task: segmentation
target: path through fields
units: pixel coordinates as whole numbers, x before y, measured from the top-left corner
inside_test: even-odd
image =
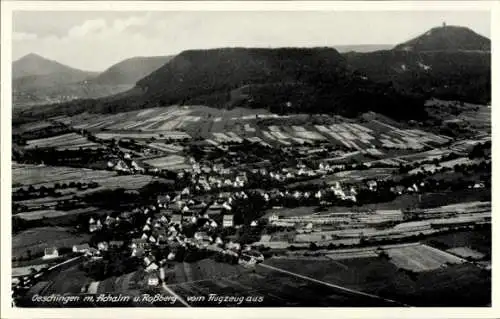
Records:
[[[397,304],[403,306],[410,306],[399,302],[381,297],[376,295],[370,294],[356,290],[329,283],[324,281],[319,280],[309,277],[296,273],[292,272],[279,268],[265,264],[260,263],[258,266],[270,269],[276,271],[280,272],[302,279],[306,280],[325,285],[329,287],[344,291],[355,295],[367,297],[380,300],[389,303]]]

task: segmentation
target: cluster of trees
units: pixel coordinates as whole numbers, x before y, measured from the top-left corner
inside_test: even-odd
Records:
[[[59,197],[64,195],[56,190],[61,190],[71,188],[75,188],[79,190],[98,188],[99,184],[96,182],[75,182],[73,181],[68,183],[62,183],[56,182],[52,187],[43,185],[37,188],[32,185],[26,188],[20,188],[12,192],[13,200],[15,201],[19,201],[28,199],[41,198],[49,196],[54,197]]]
[[[468,156],[471,159],[475,159],[480,158],[484,159],[487,158],[491,158],[491,141],[486,141],[488,142],[480,143],[476,144],[469,153]]]
[[[135,257],[131,257],[129,252],[112,250],[103,253],[103,258],[95,261],[90,261],[79,265],[80,269],[85,272],[89,277],[99,281],[114,276],[120,276],[133,271],[137,270],[142,263],[140,259]]]
[[[491,63],[491,57],[489,53],[482,52],[438,51],[422,52],[398,50],[388,50],[366,53],[359,53],[355,52],[344,54],[347,62],[370,79],[379,83],[392,82],[399,92],[408,92],[419,95],[425,98],[437,97],[446,100],[458,100],[484,104],[491,101],[491,77],[490,73]],[[403,72],[400,67],[403,63],[407,70]],[[425,70],[422,65],[430,66],[430,69]],[[410,109],[402,106],[401,110],[405,111]]]
[[[35,148],[30,150],[25,150],[22,152],[16,152],[13,154],[16,161],[20,163],[38,164],[43,163],[47,165],[77,167],[86,167],[93,166],[99,168],[106,168],[106,161],[112,158],[112,155],[107,150],[99,148],[100,149],[91,149],[83,148],[71,150],[57,150],[53,148],[47,148],[39,149]]]
[[[450,161],[458,158],[462,156],[454,152],[450,153],[442,156],[438,158],[423,160],[416,162],[404,164],[400,164],[399,169],[399,173],[401,174],[405,174],[414,169],[419,167],[424,164],[432,164],[439,165],[439,163],[447,161]]]
[[[28,140],[36,139],[47,138],[71,132],[72,130],[62,124],[53,124],[47,127],[28,131],[24,131],[20,133],[14,133],[12,136],[12,140],[14,144],[21,145],[27,145]]]

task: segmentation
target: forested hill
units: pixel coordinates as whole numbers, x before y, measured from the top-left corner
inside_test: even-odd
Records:
[[[71,112],[71,113],[84,111],[110,113],[169,104],[197,103],[217,107],[245,106],[250,107],[263,107],[275,112],[289,112],[330,113],[353,116],[369,110],[379,112],[397,118],[414,118],[422,115],[421,108],[423,104],[421,100],[400,94],[387,84],[378,84],[364,78],[350,68],[345,58],[333,48],[280,48],[276,49],[222,48],[221,49],[185,51],[176,56],[163,66],[138,82],[133,90],[110,98],[74,102],[70,105],[57,105],[52,108],[51,113]]]
[[[442,27],[434,28],[411,40],[398,45],[391,50],[384,50],[366,53],[360,53],[352,52],[344,54],[348,64],[369,79],[379,83],[391,83],[400,92],[409,92],[426,97],[437,97],[443,99],[485,104],[491,101],[491,67],[490,40],[467,28],[452,26],[444,26]]]
[[[159,68],[169,61],[173,57],[169,56],[160,56],[156,57],[135,57],[121,61],[113,65],[93,79],[92,82],[98,84],[110,84],[114,85],[123,84],[134,84],[146,76]]]
[[[444,25],[441,27],[436,27],[413,39],[395,46],[394,50],[417,51],[421,52],[424,51],[491,51],[491,40],[466,27],[454,26],[448,26]]]

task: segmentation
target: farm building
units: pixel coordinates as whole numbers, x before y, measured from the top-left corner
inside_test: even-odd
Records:
[[[73,252],[80,253],[85,253],[89,251],[90,247],[87,243],[79,245],[74,245],[72,249]]]
[[[223,227],[233,227],[234,225],[234,215],[224,215],[223,218]]]
[[[44,249],[44,256],[41,258],[45,259],[49,259],[58,258],[59,256],[59,255],[58,251],[56,247],[49,247]]]

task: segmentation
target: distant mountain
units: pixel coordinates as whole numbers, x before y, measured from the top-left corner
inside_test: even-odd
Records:
[[[116,94],[131,89],[137,81],[165,64],[172,57],[138,57],[125,60],[112,66],[102,73],[81,71],[64,65],[55,61],[49,60],[35,54],[29,54],[13,63],[13,100],[15,106],[24,105],[33,105],[63,102],[76,99],[98,98]]]
[[[368,44],[364,45],[338,45],[334,46],[335,49],[341,53],[352,52],[360,52],[362,53],[367,52],[371,52],[390,49],[394,46],[393,45],[375,44]]]
[[[97,72],[84,71],[67,66],[56,61],[50,60],[33,53],[25,56],[13,62],[12,69],[12,81],[13,101],[14,107],[23,104],[39,104],[51,102],[63,101],[73,99],[79,97],[75,93],[74,89],[70,90],[64,89],[69,85],[82,82],[97,75]]]
[[[416,51],[420,52],[425,51],[457,51],[461,50],[470,51],[491,51],[491,43],[490,39],[478,34],[469,28],[457,26],[448,26],[444,25],[441,27],[436,27],[415,38],[400,44],[394,47],[394,50]]]
[[[24,77],[43,76],[49,76],[44,79],[50,79],[50,75],[57,75],[55,79],[59,78],[64,81],[69,80],[83,80],[98,74],[95,72],[84,71],[67,66],[56,61],[50,60],[33,53],[31,53],[13,62],[12,69],[12,75],[13,79],[18,79]]]
[[[436,97],[444,99],[451,99],[483,104],[491,101],[491,56],[489,50],[490,40],[481,36],[466,28],[446,26],[446,27],[435,28],[414,39],[396,46],[391,50],[384,50],[367,53],[350,52],[343,54],[351,68],[355,69],[368,79],[380,83],[389,83],[394,86],[400,91],[430,97]]]
[[[97,84],[134,84],[141,79],[148,75],[162,66],[170,60],[173,56],[160,56],[158,57],[135,57],[124,60],[112,66],[97,76],[92,82]]]

